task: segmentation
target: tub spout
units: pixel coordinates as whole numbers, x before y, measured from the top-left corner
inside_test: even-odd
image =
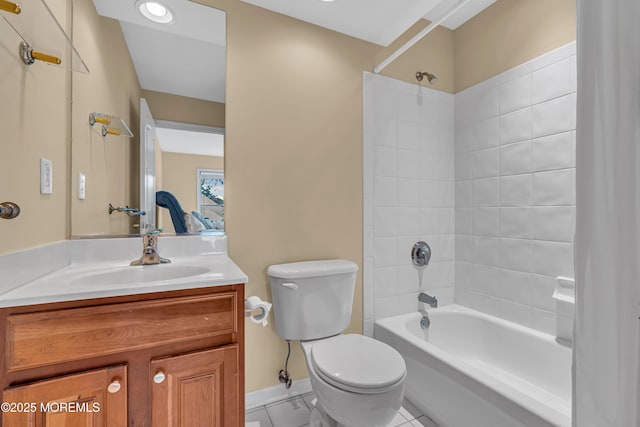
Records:
[[[437,298],[429,295],[423,292],[418,295],[418,300],[423,303],[427,304],[433,308],[437,308]],[[428,329],[430,325],[430,319],[428,313],[426,309],[420,308],[420,312],[422,316],[420,324],[422,329]]]
[[[433,308],[437,308],[438,304],[437,298],[433,296],[431,296],[423,292],[421,292],[418,297],[418,300],[429,305]]]

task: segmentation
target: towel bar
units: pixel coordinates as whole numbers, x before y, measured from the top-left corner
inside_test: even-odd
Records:
[[[130,208],[127,206],[123,208],[121,207],[113,207],[112,204],[109,204],[108,208],[110,216],[114,211],[121,212],[122,212],[129,216],[133,216],[146,215],[146,211],[140,211],[134,208]]]

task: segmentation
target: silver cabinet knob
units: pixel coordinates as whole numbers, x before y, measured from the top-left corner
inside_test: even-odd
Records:
[[[116,393],[121,389],[121,385],[120,380],[116,379],[115,379],[108,385],[107,390],[108,392],[112,394]]]
[[[153,377],[153,379],[154,383],[159,384],[163,383],[166,377],[163,371],[158,371]]]

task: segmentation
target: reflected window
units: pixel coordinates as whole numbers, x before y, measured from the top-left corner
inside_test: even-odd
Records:
[[[198,188],[198,211],[212,227],[214,229],[224,231],[224,171],[212,169],[197,169],[198,178],[197,182]]]

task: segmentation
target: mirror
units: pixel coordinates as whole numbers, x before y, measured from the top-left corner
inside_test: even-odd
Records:
[[[202,232],[224,233],[224,149],[226,45],[226,12],[184,0],[133,1],[127,0],[82,0],[79,8],[74,5],[74,41],[81,52],[88,52],[86,60],[90,74],[74,78],[72,96],[72,152],[71,233],[73,237],[83,236],[134,235],[162,227],[165,233]],[[132,130],[133,137],[111,135],[103,136],[99,126],[91,126],[85,118],[91,111],[121,117]],[[156,206],[156,190],[161,192],[163,202]],[[113,205],[112,214],[107,211],[108,205]]]

